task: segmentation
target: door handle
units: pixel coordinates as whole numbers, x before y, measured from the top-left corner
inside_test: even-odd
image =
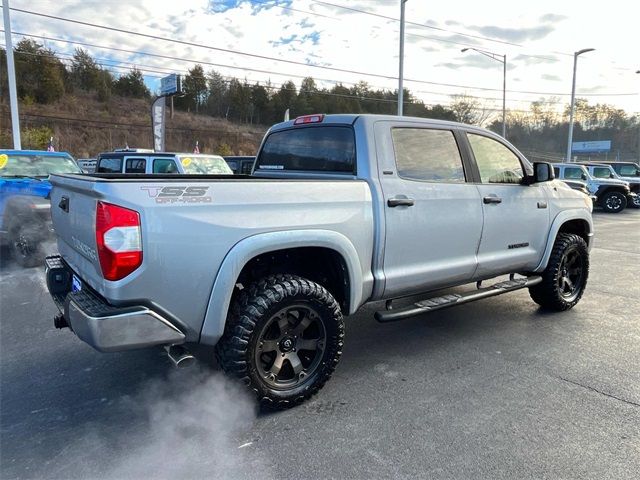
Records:
[[[396,198],[392,198],[388,199],[387,204],[389,207],[406,206],[413,206],[415,202],[414,203],[414,199],[398,197],[394,197]]]
[[[65,196],[62,196],[60,201],[58,205],[59,208],[68,213],[69,211],[69,198]]]
[[[486,204],[498,204],[502,202],[502,200],[501,198],[494,195],[490,195],[483,198],[483,203]]]

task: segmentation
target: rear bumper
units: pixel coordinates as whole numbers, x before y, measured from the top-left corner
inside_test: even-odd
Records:
[[[71,291],[72,271],[60,256],[52,256],[45,259],[47,286],[66,323],[79,338],[97,350],[103,352],[114,352],[148,347],[158,345],[172,345],[184,343],[185,336],[181,331],[159,314],[144,306],[115,307],[105,302],[107,301],[83,283],[80,291]],[[63,322],[58,321],[57,325]]]

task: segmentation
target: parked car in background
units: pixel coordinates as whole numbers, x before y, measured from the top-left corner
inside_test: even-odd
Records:
[[[225,156],[223,157],[235,174],[251,175],[255,161],[256,156]]]
[[[627,204],[635,200],[635,194],[632,194],[628,183],[620,180],[608,178],[595,178],[589,171],[585,165],[578,163],[558,163],[553,164],[556,177],[561,180],[576,180],[585,182],[589,192],[597,197],[597,205],[601,207],[605,212],[612,213],[618,213],[625,209]]]
[[[76,162],[85,173],[94,173],[96,168],[96,164],[97,162],[95,158],[83,158],[81,159],[76,159]]]
[[[212,174],[229,175],[234,174],[232,170],[221,156],[206,154],[180,153],[152,152],[142,152],[127,150],[101,153],[98,157],[95,173],[161,174]]]
[[[628,176],[622,177],[616,170],[612,164],[605,162],[606,163],[596,162],[581,162],[595,178],[608,178],[620,180],[629,183],[630,189],[635,196],[629,204],[635,208],[640,208],[640,169],[634,164],[630,162],[625,162],[625,165],[616,165],[620,171],[624,171]]]
[[[52,232],[49,197],[51,186],[48,180],[49,174],[66,173],[83,173],[71,155],[65,152],[53,152],[30,150],[0,150],[0,244],[9,247],[14,258],[21,265],[26,267],[40,265],[44,257],[41,246],[43,242],[53,238]]]

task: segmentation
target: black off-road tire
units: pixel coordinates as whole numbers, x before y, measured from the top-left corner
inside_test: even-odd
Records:
[[[626,207],[628,202],[626,196],[622,192],[616,191],[611,191],[604,194],[599,202],[605,212],[610,213],[619,213],[623,211]]]
[[[323,286],[299,276],[278,274],[265,277],[241,291],[228,316],[224,334],[216,346],[216,358],[225,373],[242,380],[256,395],[261,405],[273,409],[286,409],[301,403],[319,391],[331,376],[339,361],[344,343],[344,324],[340,307],[334,298]],[[315,354],[315,368],[302,379],[296,378],[301,374],[294,374],[293,382],[301,382],[292,386],[278,387],[276,378],[266,375],[261,351],[265,341],[272,342],[277,340],[265,340],[264,329],[273,328],[273,320],[284,317],[290,318],[288,307],[293,308],[310,309],[317,329],[324,328],[325,340],[320,344],[323,350]],[[285,339],[277,343],[279,349],[283,349]],[[280,350],[275,350],[275,355],[286,355]],[[276,331],[283,331],[278,323]],[[291,361],[288,368],[293,372]],[[295,355],[302,355],[302,349]]]
[[[35,241],[28,228],[24,227],[16,227],[11,230],[10,237],[10,247],[13,257],[18,264],[25,268],[30,268],[43,264],[44,256],[43,250],[39,242]]]
[[[583,238],[575,234],[559,233],[557,237],[546,269],[542,274],[542,282],[529,288],[530,295],[534,302],[546,309],[557,311],[565,311],[575,306],[582,297],[587,284],[589,268],[589,257],[587,244]],[[568,294],[561,285],[563,276],[567,274],[566,260],[568,255],[577,256],[582,272],[576,289]]]

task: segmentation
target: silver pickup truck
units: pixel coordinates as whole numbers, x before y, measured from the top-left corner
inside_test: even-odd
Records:
[[[52,175],[52,214],[60,256],[47,257],[47,285],[61,312],[55,319],[56,327],[70,327],[79,338],[104,353],[163,344],[176,365],[189,358],[195,344],[212,346],[224,371],[245,381],[262,403],[283,409],[301,402],[322,388],[338,364],[344,341],[343,317],[355,314],[365,303],[384,300],[375,316],[379,322],[388,322],[528,287],[533,300],[544,308],[561,311],[575,306],[586,287],[593,234],[591,198],[555,180],[549,163],[530,164],[511,144],[487,130],[456,123],[405,117],[365,115],[310,115],[273,126],[265,135],[251,176],[153,175],[132,178],[122,174]],[[424,294],[424,301],[394,309],[394,299]],[[468,284],[470,288],[435,297],[428,292]],[[502,281],[485,282],[503,275]]]

